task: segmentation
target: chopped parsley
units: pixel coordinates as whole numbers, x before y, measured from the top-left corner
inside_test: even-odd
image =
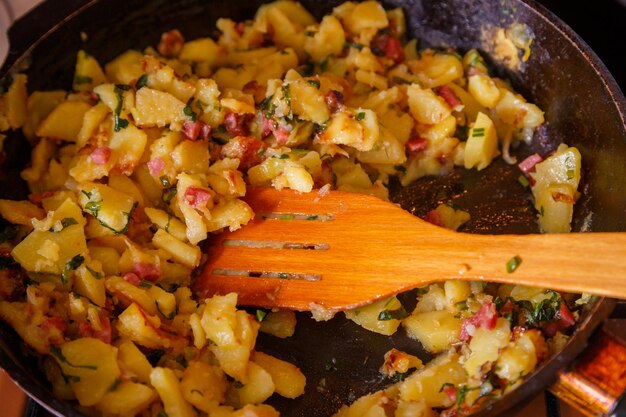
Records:
[[[87,369],[92,370],[97,370],[99,366],[93,365],[77,365],[70,362],[63,354],[60,348],[51,344],[50,349],[50,353],[54,356],[60,361],[68,366],[75,368]]]
[[[91,268],[87,266],[86,267],[86,268],[90,273],[93,277],[99,280],[103,278],[103,274],[99,272],[94,270]]]
[[[183,110],[183,113],[190,118],[192,122],[195,122],[197,118],[197,113],[193,111],[192,106],[191,108],[192,100],[194,99],[190,98]]]
[[[135,87],[137,90],[147,86],[148,80],[147,74],[142,74],[136,82],[135,85]]]
[[[524,187],[528,187],[530,184],[529,180],[523,175],[520,175],[518,178],[518,182]]]
[[[124,97],[124,92],[129,90],[130,86],[122,84],[116,84],[114,90],[115,94],[117,98],[117,104],[114,113],[114,131],[117,132],[127,127],[129,123],[128,120],[121,118],[121,113],[123,105]]]
[[[319,80],[307,80],[307,83],[315,87],[319,90],[321,85]]]
[[[507,273],[511,273],[515,272],[518,268],[522,261],[521,257],[517,255],[507,261],[506,266]]]
[[[169,204],[176,194],[177,192],[176,186],[172,186],[167,188],[166,187],[163,191],[162,196],[162,201],[166,203],[167,204]]]
[[[365,112],[359,112],[358,114],[357,112],[356,119],[358,121],[362,121],[365,117]]]
[[[74,218],[68,217],[69,218],[64,218],[60,221],[61,227],[61,228],[57,230],[54,226],[48,230],[51,231],[49,232],[56,233],[60,232],[63,230],[67,227],[78,224],[78,223]]]
[[[93,82],[92,78],[88,76],[84,76],[76,74],[74,78],[74,84],[79,85],[84,84],[88,84]]]
[[[388,321],[393,319],[398,320],[404,319],[409,316],[407,312],[402,305],[399,309],[391,310],[386,309],[381,311],[378,316],[378,321]]]
[[[262,322],[265,318],[267,316],[267,312],[261,309],[257,309],[255,314],[258,322]]]
[[[63,284],[67,283],[70,276],[71,272],[77,269],[84,261],[84,257],[80,255],[76,255],[68,261],[67,261],[64,269],[61,275],[61,280]]]

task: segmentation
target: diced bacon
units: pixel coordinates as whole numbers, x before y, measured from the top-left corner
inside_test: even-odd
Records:
[[[489,330],[495,328],[498,316],[496,306],[493,302],[485,302],[475,316],[477,319],[477,324],[481,327],[485,328]]]
[[[528,157],[518,164],[519,169],[525,174],[527,175],[534,170],[535,166],[539,163],[543,161],[543,158],[537,153],[534,154]]]
[[[262,126],[263,130],[262,131],[262,137],[265,138],[269,136],[277,127],[278,123],[275,120],[268,118],[263,114],[261,116]]]
[[[209,138],[211,130],[211,126],[207,124],[200,121],[192,122],[187,121],[183,125],[182,130],[184,135],[189,139],[193,141],[199,140],[205,140]]]
[[[240,160],[239,170],[245,171],[251,167],[258,164],[262,161],[262,154],[267,145],[262,141],[252,136],[239,136],[232,139],[222,147],[221,156],[227,158],[236,158]]]
[[[224,119],[224,125],[227,131],[234,136],[244,136],[248,135],[249,131],[247,124],[247,115],[243,114],[239,114],[231,112],[228,112]]]
[[[55,328],[59,330],[59,331],[63,333],[67,330],[67,323],[62,318],[54,316],[55,317],[46,317],[43,321],[41,325],[42,329],[47,331],[51,329],[51,328]]]
[[[154,177],[158,177],[160,173],[161,173],[165,166],[165,163],[162,158],[158,157],[147,162],[147,166],[151,175]]]
[[[190,187],[185,190],[184,198],[187,203],[193,207],[198,208],[202,208],[206,207],[212,196],[208,190],[200,188],[194,187]]]
[[[552,199],[556,202],[561,202],[569,204],[573,204],[574,200],[572,196],[570,195],[558,192],[553,192],[551,195]]]
[[[449,385],[445,385],[442,390],[444,394],[446,394],[450,400],[450,401],[454,402],[456,401],[457,393],[457,388],[454,386]]]
[[[273,131],[275,137],[278,145],[285,145],[287,142],[290,135],[290,131],[283,127],[279,127]]]
[[[441,214],[436,210],[430,210],[424,218],[424,220],[432,224],[439,226],[443,226],[443,222],[441,216]]]
[[[160,41],[157,47],[159,54],[169,57],[173,56],[177,56],[180,52],[184,43],[184,39],[181,33],[177,30],[171,30],[162,34]]]
[[[418,153],[428,148],[429,143],[427,139],[422,138],[418,136],[416,136],[411,138],[406,142],[405,146],[408,152],[411,153]]]
[[[476,330],[480,327],[490,330],[494,328],[497,322],[498,315],[496,307],[494,303],[488,301],[483,304],[480,310],[471,317],[463,320],[460,335],[460,339],[464,341],[469,341],[474,334]]]
[[[161,271],[156,265],[149,263],[142,262],[138,262],[133,265],[133,273],[143,280],[147,280],[153,282],[157,281],[161,276]]]
[[[235,27],[235,29],[240,36],[243,35],[245,28],[245,23],[243,22],[238,22]]]
[[[78,326],[81,337],[91,337],[99,339],[107,344],[111,344],[112,335],[111,332],[111,326],[109,318],[105,314],[101,313],[99,316],[100,322],[100,330],[96,330],[91,323],[87,322],[81,322]]]
[[[42,200],[45,198],[52,196],[54,193],[54,191],[43,191],[45,192],[41,192],[30,194],[28,196],[29,201],[36,205],[41,206],[42,204]]]
[[[102,165],[106,164],[109,160],[111,155],[111,148],[104,146],[102,146],[97,148],[91,152],[90,157],[94,163],[98,165]]]
[[[141,282],[141,280],[137,274],[130,272],[125,274],[124,274],[122,278],[126,281],[134,285],[138,286]]]
[[[453,91],[447,86],[441,86],[438,90],[438,95],[442,97],[446,102],[450,108],[454,110],[458,110],[462,103]]]
[[[386,44],[385,53],[385,57],[391,59],[396,63],[400,63],[404,61],[405,57],[403,48],[401,42],[397,39],[390,36]]]
[[[375,54],[379,56],[383,56],[392,60],[397,64],[403,62],[405,58],[404,50],[400,41],[396,38],[392,37],[387,34],[382,34],[372,41],[372,50]]]
[[[559,320],[557,323],[560,329],[560,330],[565,329],[575,324],[575,319],[573,315],[569,309],[564,301],[561,301],[559,313]]]
[[[340,92],[336,90],[331,90],[324,96],[326,104],[331,112],[335,112],[340,109],[343,105],[344,101],[344,95]]]

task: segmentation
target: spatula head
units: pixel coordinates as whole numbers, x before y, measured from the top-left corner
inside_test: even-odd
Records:
[[[394,267],[393,261],[382,255],[389,245],[384,242],[393,237],[394,231],[410,222],[418,222],[429,232],[440,229],[420,220],[393,204],[372,196],[334,191],[326,193],[315,192],[302,194],[289,190],[267,189],[250,189],[245,199],[256,213],[253,221],[235,232],[225,232],[210,239],[206,248],[208,260],[200,277],[196,280],[197,290],[205,296],[237,292],[240,304],[264,307],[279,307],[300,310],[345,309],[401,291],[403,287],[392,280],[390,274]]]

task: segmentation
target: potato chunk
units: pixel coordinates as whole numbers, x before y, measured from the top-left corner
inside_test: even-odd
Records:
[[[75,143],[82,126],[85,113],[92,107],[90,104],[80,101],[64,101],[57,106],[39,125],[36,130],[36,135],[40,137],[45,137],[53,139],[70,141]]]
[[[275,387],[275,391],[280,395],[287,398],[295,398],[303,394],[306,382],[305,375],[296,366],[292,364],[261,352],[255,352],[252,361],[260,366],[270,374]]]
[[[498,147],[498,140],[495,128],[493,123],[489,117],[483,113],[479,113],[475,122],[468,135],[464,156],[464,165],[466,169],[477,168],[479,171],[487,167],[495,157],[499,154]]]
[[[142,384],[129,381],[123,381],[116,389],[105,394],[101,400],[95,407],[105,415],[110,417],[117,416],[122,417],[129,416],[134,416],[147,409],[152,402],[157,399],[157,392],[152,388]]]
[[[119,378],[121,374],[117,361],[117,348],[93,338],[81,338],[63,344],[60,349],[51,351],[61,367],[63,374],[69,379],[78,400],[82,406],[92,406],[100,401]]]
[[[168,368],[157,367],[152,370],[150,377],[150,383],[157,391],[164,405],[165,411],[169,417],[193,417],[197,416],[193,406],[184,399],[181,388],[180,383],[173,370]]]
[[[187,119],[184,113],[185,104],[172,95],[168,93],[144,87],[137,91],[135,99],[135,108],[131,110],[137,126],[144,127],[149,127],[153,126],[162,127],[174,122],[182,122]]]
[[[450,347],[450,345],[458,340],[461,328],[461,320],[457,318],[450,312],[446,310],[435,311],[419,313],[415,313],[405,319],[402,323],[410,337],[417,339],[430,353],[438,353],[443,351]]]

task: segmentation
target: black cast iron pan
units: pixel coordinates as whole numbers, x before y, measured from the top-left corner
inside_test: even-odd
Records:
[[[581,198],[575,208],[574,231],[626,231],[626,101],[610,74],[586,44],[557,18],[532,0],[392,0],[385,5],[403,7],[408,17],[411,35],[423,40],[420,46],[453,47],[465,50],[481,46],[480,27],[485,24],[505,26],[513,22],[525,23],[535,35],[530,59],[521,71],[515,72],[499,69],[501,75],[510,78],[518,90],[546,111],[546,124],[537,132],[534,144],[515,151],[520,158],[537,151],[544,154],[564,142],[578,147],[583,155],[584,179]],[[212,34],[218,17],[229,17],[239,20],[252,17],[261,1],[191,0],[66,0],[62,2],[50,0],[42,4],[10,29],[11,52],[0,72],[5,84],[13,71],[22,70],[29,75],[29,90],[68,88],[71,84],[76,53],[81,47],[104,63],[129,48],[139,49],[157,43],[162,31],[178,28],[187,39]],[[306,395],[296,400],[272,399],[284,416],[323,417],[331,415],[341,405],[392,383],[378,373],[384,353],[392,346],[427,359],[428,355],[401,331],[389,338],[366,331],[339,316],[327,323],[314,323],[307,314],[300,314],[295,336],[284,341],[263,334],[258,340],[257,349],[297,363],[307,376]],[[498,161],[481,173],[459,170],[445,177],[423,179],[407,189],[393,188],[393,199],[415,214],[423,215],[442,201],[453,201],[471,213],[472,218],[465,231],[477,233],[537,233],[534,210],[526,192],[517,182],[518,170]],[[555,380],[557,371],[572,361],[585,347],[594,330],[612,311],[614,301],[607,299],[597,299],[587,307],[569,343],[560,354],[552,358],[514,392],[485,410],[482,415],[498,415],[543,389]],[[0,322],[0,366],[40,403],[56,414],[74,417],[82,415],[70,404],[55,399],[39,368],[37,359],[29,354],[12,330]],[[0,169],[0,198],[22,198],[28,193],[18,174],[28,160],[29,147],[17,131],[6,142],[7,157]],[[319,18],[337,4],[337,0],[303,0],[303,4]],[[403,299],[409,308],[415,296],[408,293]],[[87,41],[81,41],[81,31],[87,35]]]

